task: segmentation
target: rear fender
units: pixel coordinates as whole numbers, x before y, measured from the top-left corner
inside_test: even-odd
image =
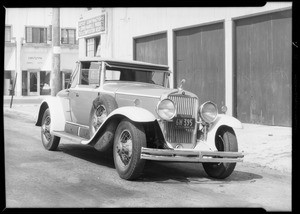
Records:
[[[65,125],[65,115],[64,115],[62,103],[61,104],[60,98],[56,97],[49,97],[45,99],[44,99],[41,104],[39,110],[37,121],[35,125],[37,126],[41,126],[42,124],[42,118],[47,108],[49,108],[50,113],[51,117],[51,121],[50,132],[55,131],[64,131]]]
[[[156,118],[152,113],[147,110],[146,109],[134,106],[125,106],[127,107],[122,107],[118,108],[111,112],[99,128],[89,140],[84,140],[80,143],[84,144],[88,144],[93,145],[101,136],[105,131],[106,127],[109,123],[114,123],[116,127],[117,126],[121,119],[127,118],[132,121],[135,122],[141,123],[152,122],[156,120]]]
[[[241,122],[235,118],[227,115],[222,114],[218,114],[217,118],[213,124],[211,126],[208,131],[207,136],[207,141],[206,141],[209,146],[213,151],[217,151],[217,149],[215,146],[215,136],[217,131],[221,126],[225,126],[233,128],[242,129],[243,127]]]

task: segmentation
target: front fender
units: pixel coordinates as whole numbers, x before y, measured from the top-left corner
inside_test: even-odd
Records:
[[[109,117],[115,115],[122,115],[135,122],[152,122],[156,120],[155,116],[149,111],[143,108],[134,106],[128,106],[124,107],[121,107],[113,111],[109,116]]]
[[[124,118],[127,118],[132,121],[141,123],[146,122],[152,122],[156,120],[156,117],[149,111],[143,108],[134,106],[128,106],[124,107],[121,107],[116,109],[110,113],[104,121],[99,128],[89,140],[84,140],[80,142],[83,144],[91,144],[95,143],[96,139],[97,141],[101,135],[105,130],[107,125],[110,123],[115,123],[115,121],[119,121]]]
[[[41,104],[39,110],[37,121],[35,125],[37,126],[41,126],[42,124],[42,118],[46,109],[49,108],[50,113],[51,117],[51,121],[50,132],[55,131],[64,131],[65,125],[65,115],[64,115],[62,103],[61,104],[60,98],[56,97],[49,97],[45,99],[41,102]]]
[[[224,126],[229,126],[227,127],[242,129],[243,127],[241,122],[237,119],[233,117],[226,115],[222,114],[218,114],[217,117],[217,118],[213,124],[211,126],[208,131],[207,135],[207,139],[206,141],[209,146],[213,151],[217,151],[217,149],[215,146],[215,136],[217,131],[219,127]]]

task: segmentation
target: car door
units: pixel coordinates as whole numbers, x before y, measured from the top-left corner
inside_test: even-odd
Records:
[[[75,87],[71,87],[69,93],[70,100],[71,118],[72,122],[82,125],[89,126],[90,112],[94,99],[98,96],[100,83],[100,78],[101,62],[81,62],[80,65],[79,75],[79,79],[78,83]]]

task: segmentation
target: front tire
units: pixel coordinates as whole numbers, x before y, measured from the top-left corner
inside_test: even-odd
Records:
[[[229,127],[220,127],[216,133],[215,143],[218,150],[219,151],[224,151],[237,152],[238,148],[237,139],[233,129]],[[202,163],[205,171],[210,177],[218,179],[223,179],[231,175],[236,165],[236,163],[224,163],[220,162],[222,163]]]
[[[117,128],[114,140],[114,144],[113,153],[115,166],[118,173],[121,178],[128,180],[133,180],[140,176],[143,170],[145,164],[145,160],[140,159],[141,152],[141,148],[146,146],[146,137],[143,126],[140,124],[132,122],[124,118],[120,123]]]
[[[50,151],[54,151],[56,150],[58,146],[60,141],[60,137],[55,136],[50,134],[51,118],[49,108],[47,108],[44,113],[43,115],[41,129],[41,137],[44,148]]]

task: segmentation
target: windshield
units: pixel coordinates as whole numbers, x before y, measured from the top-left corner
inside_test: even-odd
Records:
[[[140,82],[165,86],[166,73],[161,71],[153,71],[149,70],[149,71],[134,69],[114,67],[106,67],[105,77],[105,81],[125,81]]]

